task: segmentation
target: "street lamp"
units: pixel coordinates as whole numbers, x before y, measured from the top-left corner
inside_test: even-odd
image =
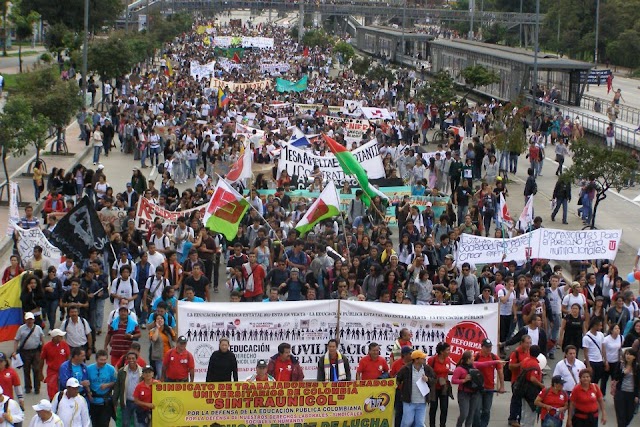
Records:
[[[88,42],[89,20],[89,0],[85,0],[84,9],[84,36],[83,47],[82,70],[82,89],[83,105],[86,105],[87,86],[88,60]]]
[[[535,30],[534,56],[533,74],[532,83],[532,91],[534,104],[533,113],[535,118],[535,109],[537,98],[538,74],[538,61],[539,39],[539,24],[540,4],[540,0],[536,0]]]
[[[598,54],[599,32],[599,22],[600,4],[600,0],[596,0],[596,10],[595,31],[595,38],[594,59],[594,67],[597,68],[598,64]]]

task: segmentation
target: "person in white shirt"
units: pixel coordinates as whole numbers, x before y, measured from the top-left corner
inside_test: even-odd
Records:
[[[582,285],[578,282],[573,282],[571,285],[571,292],[564,296],[562,300],[562,311],[564,315],[568,314],[572,305],[575,304],[579,304],[581,308],[580,313],[588,321],[589,310],[588,310],[586,297],[582,293]]]
[[[112,278],[121,278],[120,273],[121,269],[125,264],[131,268],[131,276],[136,278],[136,266],[134,262],[128,258],[129,254],[128,249],[124,248],[120,252],[120,258],[113,263],[112,268],[111,275],[112,273]]]
[[[155,268],[155,274],[147,279],[145,286],[142,302],[143,306],[143,311],[148,313],[154,301],[162,296],[163,291],[165,286],[169,285],[168,280],[164,276],[164,269],[161,265]]]
[[[87,402],[85,398],[79,394],[80,382],[74,377],[70,377],[66,383],[66,390],[59,391],[52,399],[52,411],[60,417],[65,427],[90,427],[91,425]]]
[[[589,329],[583,337],[582,342],[583,350],[585,354],[585,361],[586,367],[592,369],[592,383],[598,384],[604,373],[603,344],[604,338],[602,331],[602,319],[598,317],[594,317],[589,324]]]
[[[139,292],[138,284],[134,279],[130,277],[131,273],[131,266],[125,265],[120,268],[120,278],[117,278],[112,281],[110,292],[110,296],[114,301],[114,309],[117,311],[123,301],[128,301],[128,307],[130,310],[134,308],[134,302]]]
[[[147,245],[148,253],[147,251],[148,259],[149,263],[154,266],[160,266],[164,263],[165,259],[165,255],[161,253],[156,250],[156,246],[154,243],[150,242]]]
[[[57,267],[56,276],[60,281],[64,284],[66,280],[73,276],[74,264],[73,257],[67,257],[66,260]]]
[[[156,250],[165,256],[167,252],[171,249],[170,241],[169,237],[164,234],[162,224],[155,224],[153,233],[149,239],[147,246],[151,255],[151,249],[149,245],[153,244]],[[164,257],[162,262],[154,265],[161,265],[164,261]],[[151,256],[150,256],[149,260],[153,263]]]
[[[569,394],[571,393],[573,389],[579,382],[579,372],[587,367],[581,360],[576,358],[577,350],[575,346],[571,345],[567,345],[565,349],[565,358],[557,363],[554,369],[553,376],[560,375],[564,381],[563,389]]]
[[[87,358],[90,358],[92,349],[92,330],[87,320],[79,316],[79,307],[70,307],[68,310],[68,317],[62,324],[60,329],[64,332],[66,332],[66,341],[71,348],[80,347],[86,351]]]
[[[603,343],[604,369],[603,377],[600,385],[603,395],[606,396],[606,384],[609,378],[620,369],[620,353],[624,339],[621,333],[621,328],[619,324],[614,324],[610,331],[609,335],[604,338]]]
[[[19,404],[19,403],[5,395],[1,386],[0,389],[0,427],[12,427],[17,424],[22,422],[24,418],[24,414]],[[5,404],[6,406],[6,413],[5,410]]]
[[[52,404],[46,399],[41,399],[38,404],[32,406],[33,410],[37,413],[30,421],[29,427],[65,427],[63,422],[57,414],[53,413],[52,408]]]

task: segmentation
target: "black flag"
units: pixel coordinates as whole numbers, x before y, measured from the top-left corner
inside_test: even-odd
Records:
[[[102,224],[98,216],[92,201],[85,195],[82,200],[68,213],[60,220],[50,235],[50,241],[64,253],[72,255],[77,259],[88,259],[90,249],[95,248],[101,252],[105,249],[109,242]]]

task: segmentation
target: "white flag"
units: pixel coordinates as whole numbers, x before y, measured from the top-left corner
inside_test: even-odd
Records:
[[[518,227],[522,230],[527,231],[533,223],[533,201],[534,197],[532,194],[528,199],[518,221]]]

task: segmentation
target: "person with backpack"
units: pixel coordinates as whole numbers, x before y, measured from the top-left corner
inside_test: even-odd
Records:
[[[522,361],[528,357],[530,353],[530,349],[532,345],[532,338],[528,335],[523,335],[520,341],[520,345],[511,354],[509,358],[509,362],[505,371],[509,374],[505,375],[505,381],[512,381],[512,391],[514,383],[520,374]],[[520,398],[512,394],[510,405],[508,422],[509,426],[516,427],[520,427],[520,422],[522,407],[522,402]]]
[[[495,373],[497,373],[498,383],[498,388],[497,393],[501,394],[505,393],[503,366],[508,362],[502,361],[497,355],[492,353],[493,343],[487,338],[482,341],[480,351],[475,353],[473,358],[474,362],[479,363],[494,361],[496,364],[476,367],[482,374],[484,381],[484,385],[483,389],[479,391],[478,404],[475,412],[473,425],[476,427],[488,427],[490,418],[494,394],[496,393],[495,386]]]
[[[19,403],[15,400],[4,394],[4,390],[0,386],[0,405],[3,409],[3,417],[0,423],[0,427],[6,427],[21,426],[24,418],[24,414]]]
[[[524,191],[524,197],[525,205],[528,200],[528,198],[537,194],[537,186],[535,173],[533,168],[528,168],[528,177],[525,184]]]
[[[83,396],[79,394],[80,382],[74,377],[70,377],[66,383],[66,388],[58,392],[51,401],[52,407],[52,412],[58,415],[62,421],[65,427],[83,427],[91,425],[87,400]]]
[[[456,368],[455,368],[451,382],[458,385],[458,395],[459,415],[456,423],[456,427],[462,427],[463,423],[467,427],[471,427],[480,404],[480,392],[484,390],[485,386],[485,379],[483,373],[478,369],[493,367],[504,362],[499,359],[480,362],[474,361],[472,350],[466,350],[463,354]]]
[[[421,380],[429,385],[430,390],[435,389],[436,381],[436,375],[432,367],[426,364],[427,355],[422,350],[414,350],[411,354],[411,363],[404,365],[398,372],[396,379],[400,392],[402,403],[402,416],[401,427],[423,427],[426,413],[427,400],[430,394],[425,394],[414,384]]]
[[[133,310],[134,308],[134,302],[139,292],[138,285],[136,281],[130,277],[132,271],[132,267],[128,265],[124,265],[119,269],[121,277],[113,279],[110,290],[110,296],[114,306],[114,310],[118,311],[120,304],[123,300],[127,301],[127,308]]]
[[[565,381],[561,375],[556,375],[552,377],[551,386],[547,388],[543,388],[540,392],[534,403],[536,407],[540,408],[540,413],[541,427],[562,427],[565,414],[568,408],[568,403],[569,399],[568,395],[563,389]]]
[[[516,398],[521,399],[521,414],[520,425],[525,426],[534,426],[536,421],[536,414],[534,402],[539,393],[544,387],[542,380],[542,371],[537,357],[541,354],[541,348],[536,345],[531,345],[529,352],[529,356],[524,359],[521,364],[521,370],[513,385],[513,394]]]
[[[79,309],[76,307],[70,307],[68,317],[62,324],[60,330],[66,333],[66,340],[71,350],[75,348],[82,348],[86,353],[87,360],[91,356],[91,352],[93,347],[92,342],[92,329],[87,320],[79,316]]]

